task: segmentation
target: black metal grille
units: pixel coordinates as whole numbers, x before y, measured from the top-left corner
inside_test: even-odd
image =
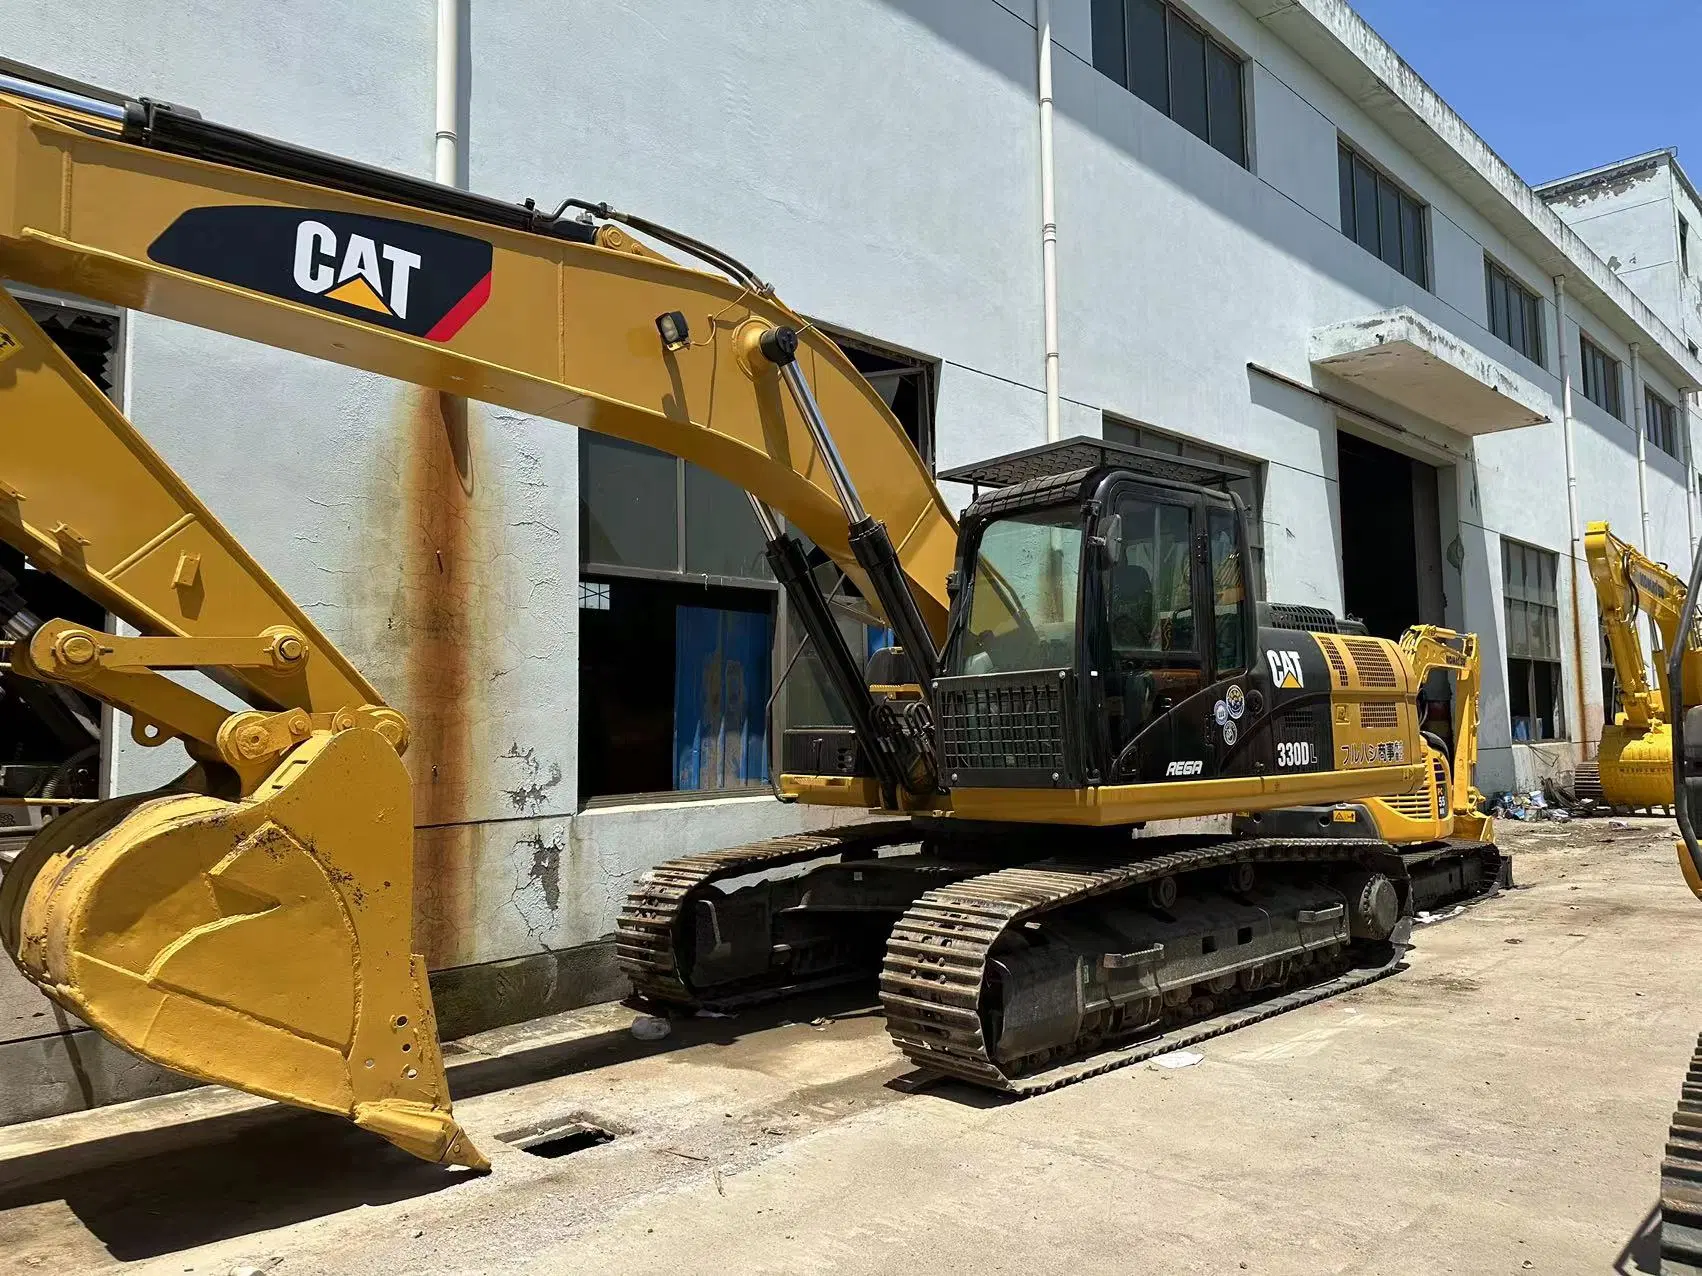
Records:
[[[1305,704],[1284,709],[1276,718],[1276,740],[1296,743],[1303,742],[1310,745],[1313,766],[1322,766],[1328,762],[1326,741],[1320,730],[1320,704]]]
[[[965,787],[1050,786],[1073,783],[1070,730],[1073,680],[1066,671],[1032,671],[1019,673],[939,679],[935,686],[942,768],[948,784]]]
[[[1264,622],[1279,628],[1299,630],[1316,633],[1339,633],[1339,619],[1327,609],[1305,604],[1272,602],[1265,605],[1267,618],[1261,617]]]

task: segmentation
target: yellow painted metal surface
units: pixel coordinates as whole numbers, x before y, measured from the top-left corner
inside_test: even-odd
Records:
[[[1687,604],[1687,582],[1613,534],[1607,522],[1590,522],[1585,535],[1586,559],[1596,590],[1622,704],[1612,723],[1605,724],[1598,751],[1600,783],[1606,803],[1639,808],[1671,806],[1674,800],[1670,720],[1674,701],[1666,664]],[[1653,625],[1655,674],[1652,680],[1636,623],[1640,613]],[[1696,686],[1702,671],[1702,652],[1693,647],[1685,653],[1687,683]]]
[[[217,663],[219,680],[250,703],[333,711],[346,705],[383,704],[380,695],[271,578],[97,387],[81,373],[10,295],[0,288],[0,326],[10,335],[12,355],[0,363],[0,538],[146,635],[193,637],[258,636],[271,626],[286,626],[303,640],[306,658],[286,667]]]
[[[1598,752],[1600,781],[1604,799],[1611,805],[1637,808],[1670,807],[1674,800],[1674,784],[1671,724],[1665,721],[1655,721],[1641,728],[1622,722],[1604,726]]]
[[[47,825],[0,884],[0,936],[24,973],[60,1004],[129,1050],[188,1076],[345,1117],[430,1161],[479,1167],[486,1164],[453,1119],[423,960],[411,952],[412,830],[408,777],[391,743],[371,729],[315,733],[242,802],[192,792],[119,799],[79,810]]]
[[[1419,764],[1388,767],[1368,767],[1349,772],[1328,771],[1093,787],[1079,790],[960,788],[952,789],[952,814],[962,819],[1100,826],[1138,823],[1147,820],[1185,818],[1229,812],[1267,810],[1294,805],[1322,804],[1417,790],[1425,784],[1425,767]]]

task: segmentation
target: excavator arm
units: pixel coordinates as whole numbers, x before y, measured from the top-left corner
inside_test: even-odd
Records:
[[[7,293],[0,293],[0,537],[138,630],[129,637],[50,620],[13,652],[16,672],[77,687],[132,714],[141,744],[181,739],[197,766],[169,790],[95,804],[51,823],[0,881],[0,939],[36,986],[123,1046],[190,1075],[349,1118],[428,1160],[483,1165],[452,1115],[422,958],[412,952],[412,801],[404,765],[408,726]],[[750,492],[782,584],[798,588],[809,567],[776,515],[817,544],[891,621],[924,688],[944,629],[956,527],[925,466],[887,408],[842,353],[733,258],[668,229],[581,201],[577,217],[494,201],[221,127],[184,111],[0,74],[0,278],[80,294],[649,445],[703,466]],[[198,669],[247,706],[235,711],[168,675]],[[927,767],[887,761],[887,789],[928,787]],[[719,274],[677,265],[637,240],[634,230],[706,262]],[[836,652],[839,681],[856,681],[847,652]]]
[[[1420,625],[1409,628],[1403,635],[1399,646],[1413,670],[1415,683],[1422,687],[1432,671],[1445,670],[1455,675],[1451,728],[1453,752],[1450,762],[1449,804],[1459,837],[1481,838],[1485,818],[1481,813],[1483,796],[1471,783],[1478,757],[1478,744],[1481,680],[1477,636],[1432,625]]]
[[[1620,687],[1625,725],[1642,729],[1667,720],[1673,703],[1665,653],[1680,649],[1680,629],[1688,596],[1685,581],[1613,534],[1606,522],[1590,522],[1585,537],[1586,557],[1602,611],[1616,678]],[[1657,642],[1654,659],[1656,678],[1653,686],[1635,622],[1639,611],[1650,618]]]

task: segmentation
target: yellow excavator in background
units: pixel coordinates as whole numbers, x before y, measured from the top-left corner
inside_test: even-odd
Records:
[[[1396,968],[1414,910],[1489,889],[1508,876],[1470,777],[1477,744],[1474,638],[1423,628],[1398,644],[1357,633],[1322,610],[1256,602],[1244,510],[1214,468],[1090,439],[1068,440],[953,472],[984,491],[958,523],[892,413],[841,352],[728,254],[653,222],[586,201],[508,204],[248,134],[163,103],[129,99],[35,73],[0,74],[0,278],[94,298],[598,431],[684,457],[746,489],[773,568],[850,722],[786,731],[779,790],[792,801],[870,809],[872,822],[682,858],[644,874],[621,913],[617,950],[639,996],[671,1006],[734,1005],[877,972],[892,1037],[922,1066],[1014,1094],[1035,1093],[1383,976]],[[134,638],[50,618],[12,649],[14,672],[82,691],[130,715],[140,745],[180,740],[196,765],[171,787],[80,807],[37,835],[0,882],[0,940],[33,984],[128,1050],[195,1077],[343,1116],[434,1162],[485,1165],[452,1113],[423,963],[411,946],[413,823],[406,720],[330,642],[7,292],[0,289],[0,538],[140,632]],[[826,555],[900,639],[864,664],[849,651],[798,532]],[[1452,745],[1422,733],[1416,697],[1432,667],[1457,677]],[[1148,820],[1233,815],[1222,833],[1137,838]],[[203,672],[246,706],[235,713],[168,674]],[[794,872],[726,892],[720,883],[789,866]],[[670,262],[635,234],[698,260],[708,271]]]
[[[1667,668],[1667,653],[1679,650],[1679,633],[1689,596],[1685,581],[1613,534],[1606,522],[1591,522],[1585,536],[1586,559],[1595,586],[1619,692],[1619,707],[1613,721],[1604,725],[1595,765],[1581,765],[1575,783],[1577,796],[1617,809],[1671,809],[1673,804],[1672,685]],[[1636,623],[1640,612],[1650,620],[1655,678],[1653,683]]]

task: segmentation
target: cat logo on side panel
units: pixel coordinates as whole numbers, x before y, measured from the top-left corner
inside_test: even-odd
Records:
[[[1301,689],[1305,686],[1299,652],[1292,650],[1266,650],[1266,656],[1274,686],[1279,690]]]

